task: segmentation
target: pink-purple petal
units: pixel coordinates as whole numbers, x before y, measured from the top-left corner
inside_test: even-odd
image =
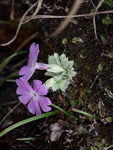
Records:
[[[26,104],[30,101],[31,97],[27,95],[25,96],[19,96],[19,100],[24,104]]]
[[[40,51],[39,50],[39,44],[36,44],[35,48],[35,52],[34,55],[36,61],[37,59]]]
[[[51,102],[49,98],[40,96],[39,98],[39,102],[41,109],[45,112],[47,112],[51,110],[51,107],[47,106],[52,104],[51,103]]]
[[[29,103],[28,106],[29,111],[33,114],[35,114],[35,106],[33,98]]]
[[[33,87],[36,92],[37,92],[42,84],[43,83],[39,80],[33,80]]]
[[[24,66],[20,69],[19,74],[19,75],[23,75],[26,74],[27,70],[28,72],[29,67],[28,66]]]
[[[18,87],[16,91],[16,94],[21,95],[28,95],[29,93],[29,91],[23,88],[19,87]]]
[[[23,77],[20,78],[22,78],[27,81],[28,81],[35,71],[35,69],[33,70],[28,69],[26,73]]]
[[[47,64],[41,63],[36,63],[36,69],[43,70],[49,69],[48,68]]]
[[[36,115],[40,115],[41,114],[40,105],[39,107],[39,102],[38,101],[34,101],[36,113]]]
[[[33,58],[34,55],[35,43],[32,43],[30,47],[29,58],[33,59],[34,57]]]
[[[39,103],[47,105],[51,105],[52,104],[50,99],[48,97],[40,96],[39,99]]]
[[[30,60],[35,59],[33,60],[37,61],[37,59],[39,52],[39,45],[37,43],[36,46],[34,42],[30,47],[29,59],[32,59]]]
[[[28,67],[34,67],[35,70],[36,67],[36,60],[34,59],[29,58],[28,61]]]
[[[46,85],[42,85],[38,90],[38,92],[37,90],[38,95],[47,95],[48,91]]]
[[[32,90],[33,90],[29,83],[25,80],[22,78],[18,79],[17,78],[16,82],[18,86],[29,91]]]
[[[29,57],[28,62],[28,67],[31,67],[33,63],[33,59],[30,59]],[[36,61],[35,62],[36,64]]]
[[[42,103],[42,102],[40,103],[41,109],[45,112],[49,112],[51,110],[51,106],[50,108],[49,106]]]

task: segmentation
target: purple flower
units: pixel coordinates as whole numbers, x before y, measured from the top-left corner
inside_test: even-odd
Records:
[[[48,68],[46,64],[42,63],[37,63],[37,59],[39,52],[39,46],[37,43],[36,46],[34,42],[30,47],[29,59],[28,60],[28,65],[21,68],[19,72],[19,75],[23,75],[23,77],[21,78],[23,78],[27,81],[28,81],[35,71],[35,69],[44,70]]]
[[[47,91],[48,93],[46,86],[43,84],[42,86],[42,82],[39,80],[33,80],[33,89],[27,81],[22,78],[19,79],[17,79],[16,82],[18,86],[17,90],[16,91],[16,92],[19,96],[20,94],[19,99],[23,104],[27,104],[28,102],[28,108],[31,113],[34,114],[36,113],[36,115],[40,115],[41,113],[41,109],[45,112],[47,112],[51,110],[51,107],[47,106],[52,104],[51,103],[51,102],[49,98],[45,97],[46,94],[47,96]]]

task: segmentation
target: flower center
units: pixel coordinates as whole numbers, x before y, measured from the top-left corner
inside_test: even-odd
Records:
[[[33,100],[38,100],[39,98],[38,94],[34,91],[33,92],[32,90],[31,95],[33,98]]]

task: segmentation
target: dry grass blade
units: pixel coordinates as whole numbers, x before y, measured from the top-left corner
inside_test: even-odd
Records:
[[[34,16],[38,13],[41,8],[43,0],[39,0],[39,2],[35,11],[33,15]]]
[[[39,0],[37,7],[34,13],[32,16],[35,16],[39,11],[41,8],[43,0]],[[31,18],[28,18],[28,20],[24,21],[22,24],[24,24],[30,21],[32,17]],[[26,18],[27,18],[27,17]]]
[[[14,0],[12,0],[11,4],[11,8],[10,19],[13,20],[14,20]]]
[[[96,25],[95,14],[93,18],[93,22],[94,28],[95,38],[98,40],[96,28]],[[101,0],[97,6],[95,10],[96,13],[101,6],[104,1],[105,0]]]
[[[111,146],[105,147],[104,146],[103,150],[107,150],[113,147],[113,145],[109,145]]]
[[[62,24],[48,37],[54,37],[58,35],[62,30],[64,30],[70,21],[72,17],[68,17],[70,18],[66,18]],[[78,0],[74,1],[73,7],[71,9],[68,15],[69,16],[73,16],[71,15],[76,14],[80,7],[82,3],[82,0]]]
[[[25,17],[29,19],[26,19],[28,20],[24,19],[25,21],[21,24],[24,24],[30,21],[31,20],[32,20],[32,17],[36,15],[39,11],[41,8],[43,0],[39,0],[39,2],[36,9],[34,13],[31,17],[31,18],[27,17],[27,16]]]
[[[37,2],[33,4],[24,14],[20,20],[16,33],[14,37],[13,36],[13,40],[12,38],[9,42],[2,44],[0,44],[0,46],[6,46],[12,43],[16,38],[18,34],[21,27],[23,21],[25,17],[29,12],[32,8],[36,6],[38,2]]]
[[[11,101],[13,102],[9,102],[1,104],[0,103],[0,107],[3,106],[7,105],[11,105],[17,103],[19,101]]]
[[[43,18],[44,20],[44,18],[49,19],[57,19],[68,18],[72,18],[85,17],[90,16],[88,17],[97,15],[101,14],[99,15],[104,14],[108,14],[106,13],[110,14],[108,13],[113,13],[113,10],[108,10],[110,11],[102,11],[94,13],[89,13],[77,15],[65,16],[61,16],[47,15],[40,15],[32,16],[28,16],[24,19],[27,20],[27,19],[31,20]]]
[[[96,9],[96,13],[98,10],[101,6],[104,1],[105,0],[101,0],[97,6]]]

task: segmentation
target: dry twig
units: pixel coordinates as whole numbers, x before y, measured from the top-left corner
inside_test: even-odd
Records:
[[[37,7],[33,15],[31,16],[34,16],[38,13],[41,8],[43,0],[39,0]],[[29,19],[22,23],[23,24],[24,24],[30,21],[31,19],[29,17]]]
[[[108,13],[113,13],[113,10],[108,10],[110,11],[102,11],[94,13],[89,13],[77,15],[65,16],[61,16],[47,15],[40,15],[32,16],[28,16],[24,19],[28,20],[27,19],[33,20],[36,19],[56,19],[69,18],[74,18],[85,17],[90,16],[88,17],[92,16],[104,14],[108,14],[106,13],[110,14]]]
[[[20,105],[20,102],[14,106],[3,118],[0,122],[0,126],[8,116]]]
[[[10,44],[16,39],[20,29],[23,21],[25,17],[33,7],[35,7],[38,3],[38,1],[32,5],[24,14],[20,20],[16,33],[14,37],[13,36],[13,40],[12,38],[9,42],[2,44],[0,44],[0,46],[6,46]]]
[[[35,11],[33,15],[34,16],[38,13],[41,8],[43,0],[39,0],[39,2]]]
[[[11,101],[13,102],[9,102],[1,104],[0,103],[0,107],[3,106],[7,105],[11,105],[17,103],[19,101]]]
[[[11,4],[11,8],[10,19],[13,20],[14,20],[14,0],[12,0]]]
[[[94,15],[93,19],[94,31],[96,39],[98,40],[96,29],[96,22],[95,15]],[[96,13],[101,6],[104,1],[105,0],[101,0],[97,6],[95,10],[95,14]]]
[[[49,37],[54,37],[58,35],[62,30],[64,30],[70,21],[72,17],[71,17],[73,14],[76,14],[80,7],[82,2],[82,0],[77,0],[75,1],[74,2],[73,7],[71,9],[68,15],[69,16],[71,16],[69,18],[64,19],[64,22],[62,23],[61,24]]]
[[[105,147],[104,146],[103,150],[107,150],[113,147],[113,145],[109,145],[111,146]]]

